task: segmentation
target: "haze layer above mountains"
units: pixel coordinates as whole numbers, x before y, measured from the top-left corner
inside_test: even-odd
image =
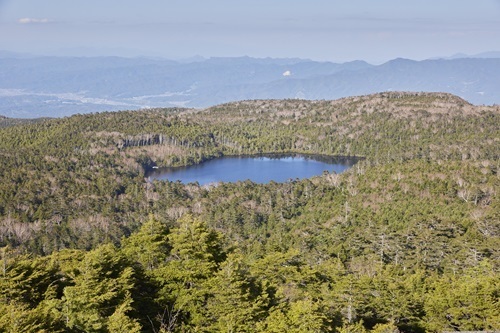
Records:
[[[461,97],[474,104],[500,104],[498,89],[500,82],[500,58],[479,58],[438,59],[419,61],[396,59],[380,65],[372,65],[362,61],[356,61],[344,63],[319,62],[301,59],[212,58],[187,61],[176,61],[161,59],[105,57],[82,58],[72,57],[16,57],[11,54],[0,52],[0,114],[10,117],[26,118],[45,117],[59,117],[79,113],[172,106],[205,107],[232,101],[254,99],[330,99],[388,91],[409,91],[448,92]]]

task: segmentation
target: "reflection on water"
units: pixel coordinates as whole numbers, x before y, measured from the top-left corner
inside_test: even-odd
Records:
[[[345,157],[318,155],[292,154],[262,154],[264,155],[241,156],[233,156],[223,157],[212,160],[196,165],[185,167],[155,169],[145,175],[151,179],[166,180],[175,181],[179,180],[183,183],[197,182],[202,185],[219,182],[234,182],[248,180],[258,183],[267,183],[271,181],[280,182],[284,182],[290,179],[299,179],[308,178],[319,175],[326,171],[330,173],[340,173],[354,165],[360,159],[353,157]]]

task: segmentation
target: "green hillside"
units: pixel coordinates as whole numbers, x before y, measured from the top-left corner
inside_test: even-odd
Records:
[[[16,125],[12,122],[0,129],[0,247],[2,269],[0,276],[0,332],[351,332],[396,332],[500,330],[500,203],[498,198],[500,155],[500,106],[475,106],[450,94],[392,92],[330,101],[272,100],[239,101],[206,109],[160,109],[89,114]],[[364,157],[352,169],[339,175],[331,174],[283,183],[256,184],[249,181],[206,186],[145,180],[145,172],[153,166],[189,165],[228,155],[289,152]]]

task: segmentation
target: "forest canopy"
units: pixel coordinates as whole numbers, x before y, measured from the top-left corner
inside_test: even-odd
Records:
[[[500,330],[500,255],[500,205],[498,200],[500,151],[500,106],[475,106],[450,94],[390,92],[331,101],[259,100],[230,103],[206,109],[158,109],[101,113],[26,122],[2,120],[0,139],[0,331],[15,332],[362,332],[397,332]],[[364,157],[350,170],[341,174],[325,174],[309,179],[263,184],[246,181],[205,186],[167,181],[148,181],[144,173],[154,166],[192,165],[222,156],[261,153],[303,153]]]

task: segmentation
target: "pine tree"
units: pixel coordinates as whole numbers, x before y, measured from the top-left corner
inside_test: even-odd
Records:
[[[130,308],[131,301],[130,296],[135,282],[133,270],[125,259],[113,245],[104,245],[87,253],[81,263],[79,274],[73,278],[74,286],[69,286],[64,289],[63,306],[63,311],[67,325],[70,329],[81,330],[88,332],[105,332],[110,319],[115,313],[113,327],[117,327],[117,320],[133,327],[138,327],[134,320],[130,319],[125,320],[126,313]]]
[[[159,315],[164,320],[169,322],[161,322],[162,326],[173,327],[181,323],[190,327],[206,327],[209,323],[207,316],[206,303],[207,299],[212,292],[207,286],[208,280],[216,275],[219,265],[225,258],[225,254],[222,249],[221,234],[209,229],[204,222],[187,215],[180,219],[178,227],[172,229],[169,235],[169,243],[172,248],[166,264],[153,271],[161,288],[158,294],[158,302],[165,308],[165,312],[170,314],[166,317]]]
[[[247,269],[242,262],[242,256],[239,254],[230,254],[226,260],[222,263],[219,271],[215,277],[209,280],[206,287],[211,290],[211,294],[207,302],[207,314],[211,321],[210,330],[218,332],[253,332],[255,328],[255,323],[263,317],[268,303],[268,294],[264,291],[251,280]]]
[[[318,333],[331,331],[331,328],[325,315],[319,304],[308,299],[304,299],[290,303],[288,308],[278,308],[271,312],[267,319],[263,323],[259,325],[259,332],[267,332],[272,333],[285,332],[296,333],[309,332]]]
[[[154,216],[150,215],[148,220],[141,226],[140,230],[129,237],[122,240],[122,252],[129,260],[137,262],[147,271],[150,271],[163,264],[168,256],[169,249],[167,235],[167,229],[165,225],[157,220]]]

